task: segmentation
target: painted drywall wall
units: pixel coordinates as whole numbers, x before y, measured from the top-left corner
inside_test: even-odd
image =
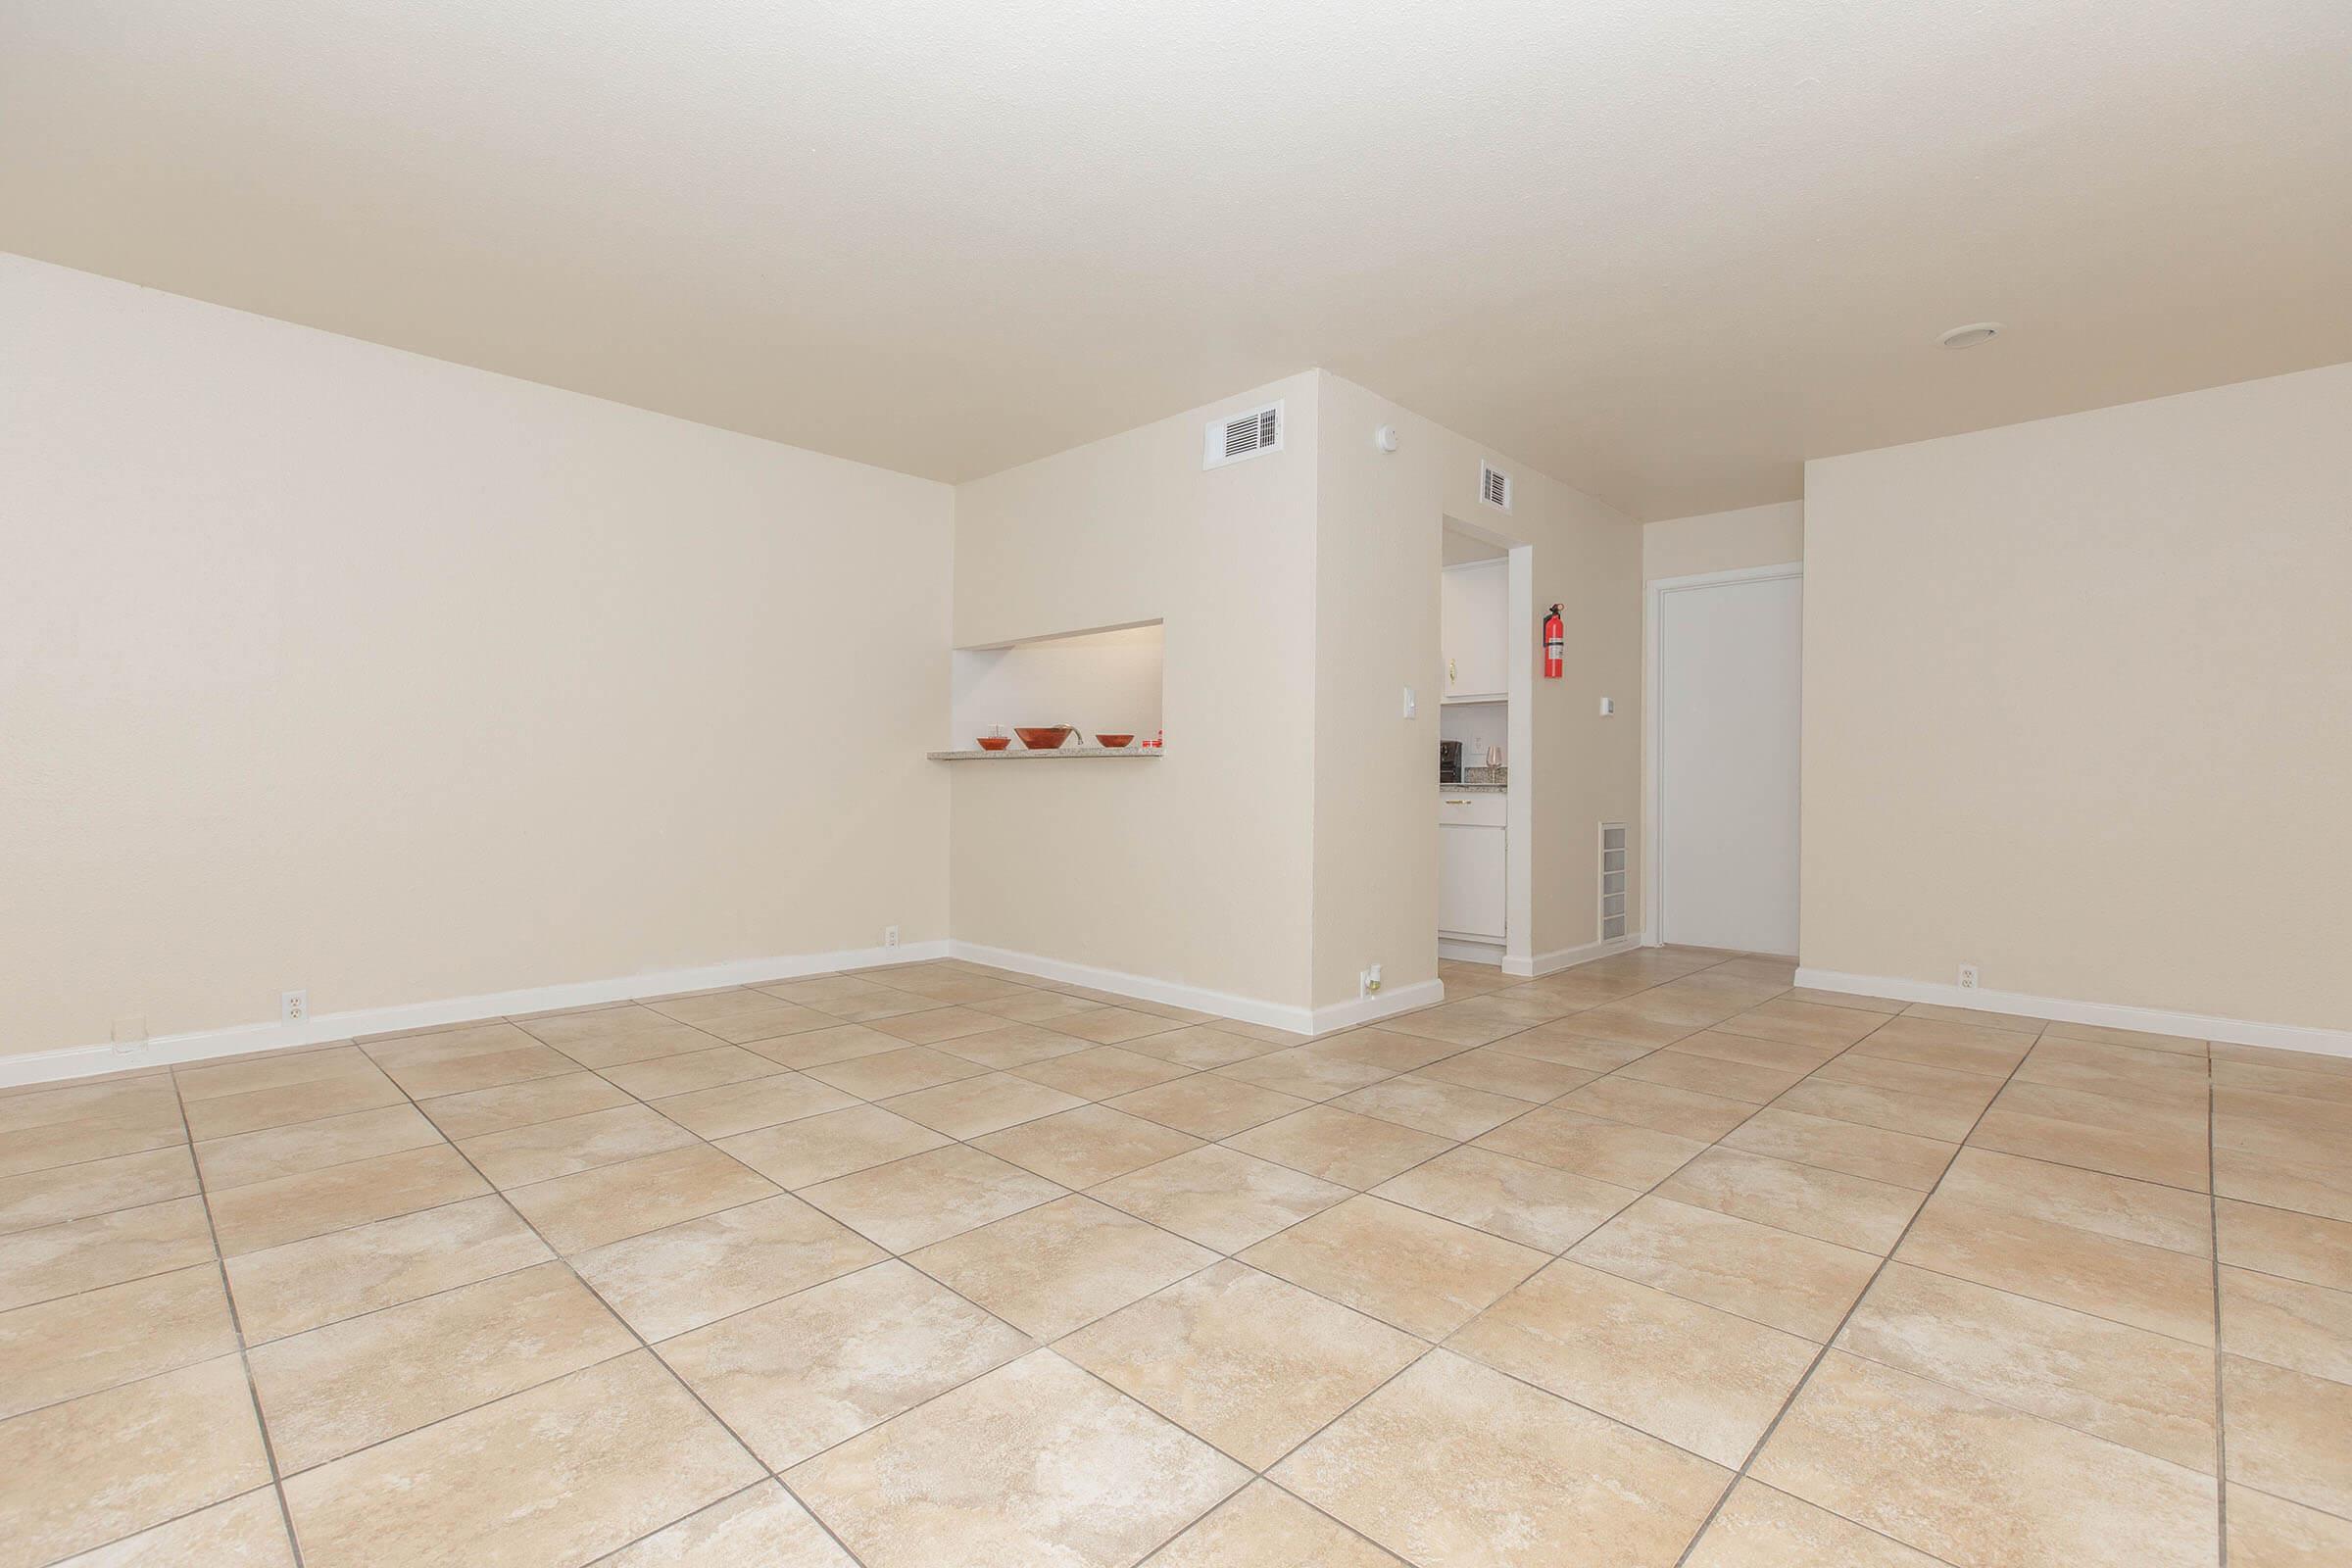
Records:
[[[1342,378],[1321,374],[1319,490],[1316,509],[1314,994],[1318,1006],[1354,999],[1360,968],[1377,959],[1391,988],[1435,976],[1437,875],[1435,764],[1443,676],[1438,625],[1443,525],[1447,516],[1533,551],[1534,614],[1555,601],[1563,604],[1567,642],[1564,678],[1532,681],[1529,748],[1505,742],[1515,781],[1527,787],[1534,885],[1512,894],[1512,920],[1529,922],[1529,950],[1537,959],[1597,941],[1597,827],[1602,820],[1638,823],[1642,530],[1609,507]],[[1479,503],[1481,462],[1491,459],[1513,476],[1513,510],[1505,514]],[[1540,654],[1532,622],[1516,627],[1515,656],[1533,662]],[[1401,689],[1411,684],[1420,697],[1417,720],[1401,719]],[[1397,427],[1397,451],[1380,451],[1373,434],[1382,424]],[[1615,716],[1598,715],[1601,696],[1615,698]]]
[[[1800,500],[1648,522],[1642,526],[1642,573],[1644,581],[1789,563],[1804,558],[1804,503]]]
[[[957,488],[954,642],[963,647],[1152,619],[1164,620],[1163,757],[1152,760],[935,763],[953,776],[951,844],[954,932],[958,941],[1293,1008],[1307,1004],[1315,819],[1315,496],[1318,377],[1309,372]],[[1205,422],[1279,399],[1286,405],[1284,450],[1213,469],[1201,466]],[[1436,541],[1430,538],[1432,614]]]
[[[134,1016],[154,1035],[275,1018],[280,990],[303,987],[320,1014],[754,957],[873,947],[891,922],[908,943],[947,936],[946,779],[921,757],[947,726],[952,494],[946,486],[20,259],[0,257],[0,1053],[88,1046]]]
[[[2352,1023],[2352,364],[1811,464],[1807,465],[1802,956],[1808,968],[1950,984],[1966,962],[1990,990],[2325,1029]]]

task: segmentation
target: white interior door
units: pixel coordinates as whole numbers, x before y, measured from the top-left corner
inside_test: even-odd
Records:
[[[1797,953],[1801,576],[1790,572],[1662,588],[1658,594],[1654,757],[1656,765],[1659,936],[1666,943],[1787,955]]]

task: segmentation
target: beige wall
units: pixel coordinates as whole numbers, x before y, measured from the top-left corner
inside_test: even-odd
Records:
[[[1950,984],[1960,963],[1980,963],[1985,989],[2321,1028],[2352,1026],[2352,364],[1807,465],[1802,958],[1808,967]]]
[[[1309,372],[957,488],[954,641],[963,646],[1164,618],[1163,757],[1155,760],[933,764],[953,778],[953,919],[957,940],[1288,1007],[1308,1004],[1315,758],[1315,510],[1317,376]],[[1207,471],[1201,466],[1204,421],[1281,398],[1287,427],[1283,451]]]
[[[1801,560],[1804,553],[1804,503],[1800,500],[1649,522],[1642,525],[1642,574],[1644,581],[1785,564]]]
[[[908,943],[947,936],[946,778],[920,756],[945,731],[952,494],[945,486],[22,260],[0,261],[0,1054],[90,1045],[135,1014],[156,1034],[274,1019],[280,990],[305,986],[318,1014],[748,958],[871,947],[894,922]]]
[[[1437,884],[1435,760],[1444,686],[1438,625],[1443,522],[1447,515],[1533,550],[1534,613],[1562,602],[1568,642],[1562,680],[1533,679],[1533,753],[1514,745],[1509,762],[1529,794],[1533,875],[1531,952],[1538,957],[1596,941],[1597,824],[1606,819],[1638,823],[1641,529],[1603,504],[1337,376],[1321,375],[1320,495],[1317,508],[1314,1002],[1325,1006],[1354,999],[1359,969],[1377,959],[1392,990],[1434,976]],[[1490,458],[1514,477],[1513,512],[1503,514],[1478,502],[1481,462]],[[1379,452],[1373,434],[1384,423],[1398,427],[1398,451]],[[1401,687],[1419,690],[1419,718],[1400,720]],[[1530,661],[1539,655],[1531,625],[1520,628]],[[1598,716],[1601,696],[1616,699],[1616,715]]]

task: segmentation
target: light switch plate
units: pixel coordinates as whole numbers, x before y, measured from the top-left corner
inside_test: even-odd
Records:
[[[1412,719],[1417,715],[1417,700],[1414,688],[1408,685],[1402,688],[1401,707],[1401,718]]]

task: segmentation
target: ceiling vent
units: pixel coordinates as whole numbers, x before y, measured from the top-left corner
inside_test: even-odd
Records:
[[[1279,401],[1254,410],[1209,422],[1206,428],[1203,466],[1210,469],[1283,449],[1283,405]]]
[[[1483,466],[1480,483],[1481,500],[1486,504],[1506,513],[1511,512],[1511,478],[1490,463]]]

